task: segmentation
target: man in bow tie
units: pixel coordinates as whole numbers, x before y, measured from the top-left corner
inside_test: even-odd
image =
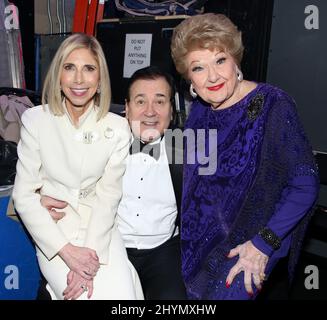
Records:
[[[156,67],[147,67],[135,72],[128,85],[126,103],[126,117],[129,122],[133,135],[133,141],[127,161],[127,166],[123,181],[123,195],[117,213],[117,223],[126,247],[129,259],[138,272],[144,292],[145,299],[151,300],[174,299],[186,299],[185,290],[181,275],[180,242],[178,226],[182,188],[182,163],[174,161],[176,153],[182,154],[182,150],[177,150],[170,139],[165,138],[165,131],[169,126],[172,119],[173,110],[174,85],[171,76]],[[44,196],[41,202],[48,208],[51,215],[56,220],[61,217],[62,213],[55,212],[54,208],[59,207],[63,208],[65,204]]]

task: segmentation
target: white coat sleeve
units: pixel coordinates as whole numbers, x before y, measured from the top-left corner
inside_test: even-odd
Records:
[[[40,169],[42,165],[38,137],[38,131],[37,124],[40,119],[40,113],[33,108],[24,112],[22,118],[21,139],[18,145],[18,155],[17,170],[13,192],[13,198],[15,207],[23,222],[36,244],[49,260],[54,257],[63,246],[69,242],[53,220],[47,210],[41,206],[40,199],[40,195],[36,191],[42,187],[42,181],[40,173]]]

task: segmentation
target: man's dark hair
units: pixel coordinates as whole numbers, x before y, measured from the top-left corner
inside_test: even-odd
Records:
[[[156,66],[150,66],[138,70],[133,74],[129,80],[129,82],[127,88],[126,101],[130,103],[130,90],[132,86],[136,81],[141,80],[155,80],[159,78],[163,78],[168,84],[170,88],[170,99],[173,106],[174,111],[175,109],[175,105],[174,101],[175,93],[175,83],[173,77],[168,73],[163,71],[159,68]]]

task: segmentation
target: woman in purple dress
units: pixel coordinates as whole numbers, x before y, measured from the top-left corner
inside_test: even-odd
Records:
[[[190,93],[195,98],[185,128],[197,132],[193,146],[186,143],[185,159],[191,159],[195,154],[195,162],[185,163],[181,229],[182,251],[182,269],[189,299],[254,299],[261,290],[263,281],[267,278],[279,259],[289,254],[289,273],[292,278],[306,227],[311,215],[318,191],[318,175],[311,148],[298,118],[294,101],[283,91],[271,85],[244,80],[240,68],[243,51],[241,35],[236,26],[224,15],[213,13],[194,16],[183,21],[174,31],[171,48],[176,68],[191,84]],[[215,170],[207,170],[201,160],[204,156],[214,162]]]

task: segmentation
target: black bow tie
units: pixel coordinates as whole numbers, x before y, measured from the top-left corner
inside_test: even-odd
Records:
[[[140,140],[135,138],[129,150],[130,155],[135,154],[141,152],[147,154],[151,156],[155,159],[158,160],[160,156],[160,140],[158,143],[154,144],[145,143]]]

